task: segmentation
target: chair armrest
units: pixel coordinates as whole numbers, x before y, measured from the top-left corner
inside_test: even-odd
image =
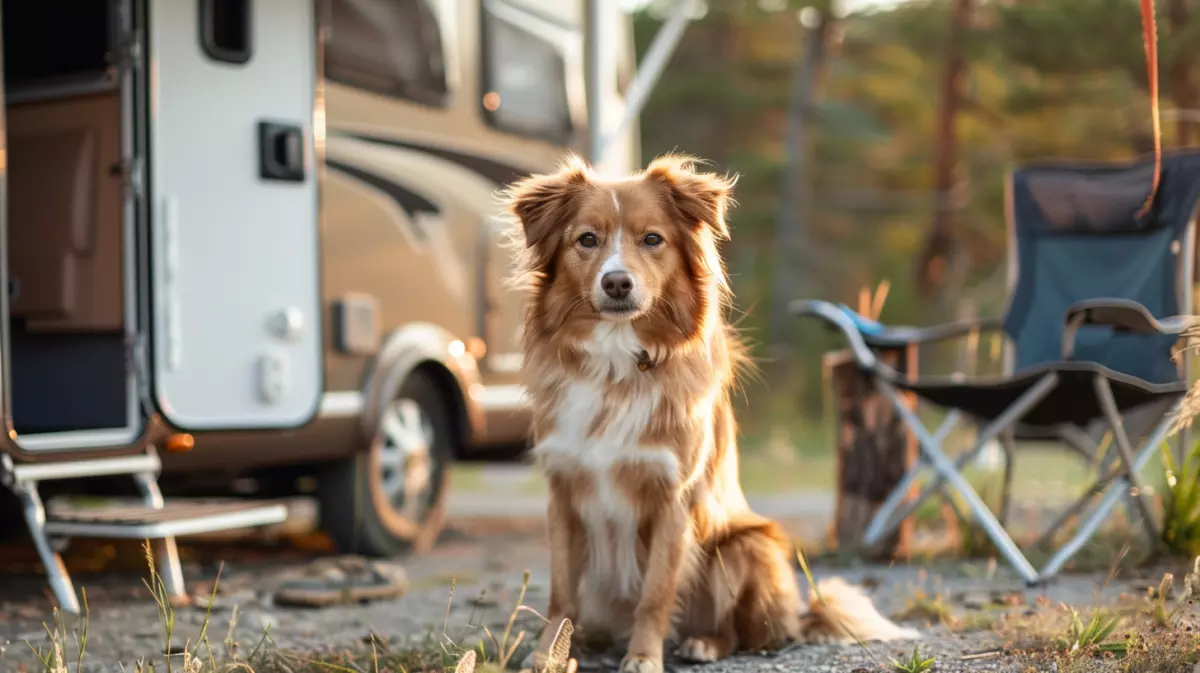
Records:
[[[789,310],[792,314],[800,316],[809,315],[824,319],[828,323],[842,332],[849,343],[853,356],[860,367],[866,369],[875,369],[879,364],[874,354],[866,344],[859,326],[842,308],[830,302],[819,300],[794,300],[789,305]]]
[[[874,356],[870,348],[896,348],[933,343],[963,336],[975,331],[993,331],[1002,328],[1002,321],[993,318],[979,319],[968,319],[922,328],[903,326],[890,327],[864,318],[841,306],[823,300],[797,300],[789,303],[789,311],[796,315],[811,315],[823,318],[845,334],[860,365],[866,367],[874,367]]]
[[[888,328],[876,335],[868,336],[868,342],[880,345],[920,345],[939,342],[968,335],[973,332],[985,332],[1000,331],[1004,323],[998,318],[968,318],[956,321],[922,328],[902,326]]]
[[[1096,298],[1074,303],[1066,310],[1062,344],[1064,359],[1069,358],[1073,353],[1078,330],[1083,325],[1106,326],[1117,332],[1144,334],[1179,335],[1192,328],[1200,325],[1200,317],[1181,315],[1158,319],[1142,304],[1134,300],[1111,298]]]

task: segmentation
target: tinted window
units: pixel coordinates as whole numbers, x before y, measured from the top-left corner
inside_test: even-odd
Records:
[[[426,0],[331,0],[331,15],[325,55],[326,76],[331,80],[380,93],[409,99],[429,105],[443,105],[447,92],[442,39],[437,19]]]
[[[572,126],[569,112],[564,59],[557,46],[528,30],[492,14],[485,9],[483,13],[483,108],[487,119],[500,130],[565,142],[571,134]]]

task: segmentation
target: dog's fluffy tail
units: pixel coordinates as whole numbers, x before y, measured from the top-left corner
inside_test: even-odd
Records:
[[[802,618],[802,636],[805,641],[813,643],[846,643],[876,641],[889,641],[919,639],[920,635],[916,630],[899,626],[878,612],[873,602],[860,587],[850,585],[842,579],[834,577],[819,581],[815,590],[810,589],[809,610]]]

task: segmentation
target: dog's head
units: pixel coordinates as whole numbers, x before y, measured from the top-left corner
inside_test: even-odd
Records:
[[[658,158],[639,174],[616,180],[599,177],[582,161],[574,157],[553,174],[531,176],[514,185],[508,192],[510,210],[519,224],[518,236],[523,252],[518,270],[532,296],[532,319],[541,321],[543,329],[556,330],[570,322],[627,321],[654,331],[666,330],[682,338],[694,337],[727,293],[727,282],[716,244],[729,236],[724,214],[731,203],[732,180],[712,174],[697,172],[691,158],[671,155]]]

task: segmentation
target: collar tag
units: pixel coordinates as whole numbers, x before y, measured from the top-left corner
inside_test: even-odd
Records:
[[[644,372],[650,370],[653,364],[647,352],[644,350],[640,353],[637,365],[638,369]]]

